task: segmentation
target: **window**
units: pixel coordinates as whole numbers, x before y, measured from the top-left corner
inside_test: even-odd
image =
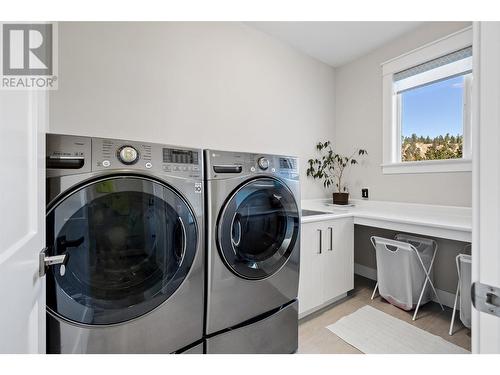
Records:
[[[466,29],[390,61],[383,65],[384,75],[384,162],[382,166],[384,173],[416,173],[466,171],[471,171],[470,129],[471,119],[470,111],[471,105],[472,66],[471,29]]]

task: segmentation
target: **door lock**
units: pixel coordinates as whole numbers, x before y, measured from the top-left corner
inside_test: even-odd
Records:
[[[500,288],[484,284],[477,282],[472,284],[471,296],[472,298],[472,303],[475,308],[480,311],[483,312],[500,317]]]
[[[57,265],[61,265],[59,271],[61,276],[64,276],[65,272],[65,267],[69,259],[69,254],[67,253],[61,255],[51,256],[47,256],[47,252],[48,248],[46,247],[40,252],[39,257],[39,276],[42,277],[45,275],[47,270],[49,266]]]

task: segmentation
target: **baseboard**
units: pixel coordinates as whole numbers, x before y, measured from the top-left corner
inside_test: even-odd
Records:
[[[369,279],[376,281],[377,279],[377,270],[372,268],[356,263],[354,265],[354,273]]]
[[[445,291],[436,288],[436,291],[442,304],[448,307],[453,308],[455,299],[455,295],[456,294]],[[460,307],[458,303],[457,306],[457,310],[460,310]],[[433,299],[436,303],[438,301],[434,299]]]
[[[376,281],[377,279],[377,270],[360,264],[354,263],[354,273],[369,279]],[[455,298],[455,294],[445,291],[436,288],[436,291],[442,304],[448,307],[453,308]],[[435,296],[432,297],[433,301],[438,302]],[[457,306],[457,310],[460,308]]]
[[[323,309],[340,301],[346,297],[348,293],[344,293],[332,299],[327,301],[320,305],[306,311],[299,313],[298,316],[299,320],[308,316]],[[300,298],[299,300],[299,307],[300,305]]]

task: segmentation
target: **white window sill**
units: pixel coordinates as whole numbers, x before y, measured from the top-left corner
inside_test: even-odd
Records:
[[[469,172],[472,171],[472,159],[450,159],[448,160],[434,160],[424,161],[404,162],[384,164],[381,165],[383,174],[406,174],[429,173],[465,172]]]

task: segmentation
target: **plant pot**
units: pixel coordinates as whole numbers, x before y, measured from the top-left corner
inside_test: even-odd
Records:
[[[350,193],[333,193],[333,204],[342,205],[346,205],[348,204],[349,194]]]

